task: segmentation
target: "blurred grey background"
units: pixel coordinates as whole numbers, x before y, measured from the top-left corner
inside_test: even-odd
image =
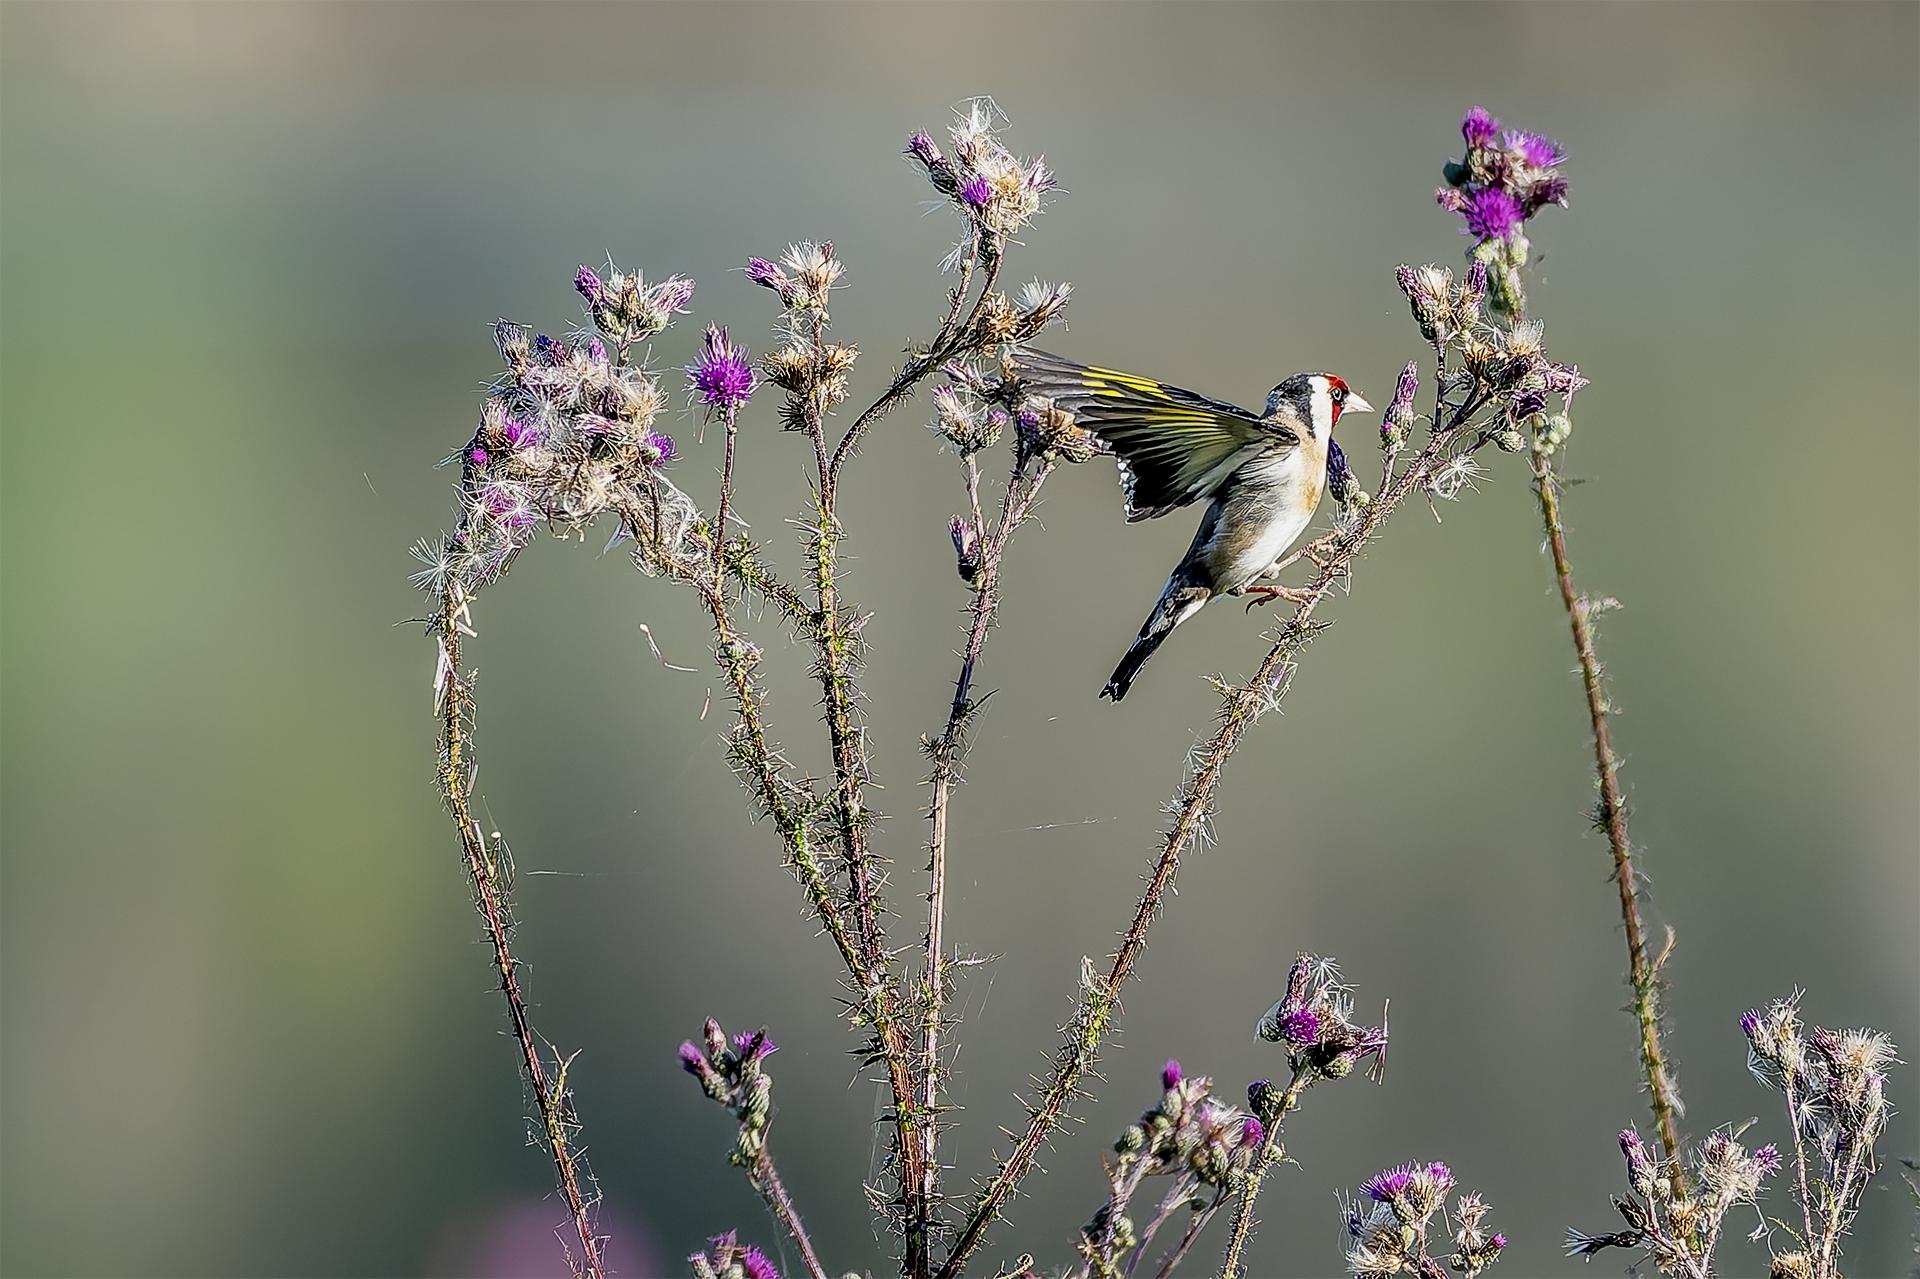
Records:
[[[1251,403],[1287,371],[1331,366],[1381,404],[1417,342],[1390,275],[1398,261],[1457,261],[1465,243],[1430,195],[1472,102],[1566,145],[1574,202],[1533,225],[1549,343],[1594,379],[1578,406],[1571,513],[1582,586],[1625,601],[1604,630],[1654,909],[1677,929],[1671,1036],[1693,1132],[1758,1115],[1761,1139],[1785,1139],[1777,1107],[1745,1073],[1737,1014],[1798,984],[1812,1019],[1878,1025],[1920,1050],[1915,433],[1920,144],[1915,5],[785,6],[9,5],[0,8],[0,389],[4,395],[4,853],[0,1268],[11,1274],[539,1274],[559,1269],[553,1204],[453,843],[432,793],[431,673],[405,546],[450,519],[445,455],[471,428],[499,314],[553,329],[576,317],[572,270],[603,258],[698,278],[695,313],[655,346],[658,366],[682,365],[709,319],[762,348],[770,307],[734,268],[797,237],[833,237],[849,269],[835,331],[864,347],[863,388],[936,319],[951,221],[897,150],[969,94],[995,94],[1021,152],[1045,151],[1066,187],[1008,269],[1077,284],[1064,350]],[[989,1253],[1062,1262],[1099,1194],[1098,1159],[1172,1054],[1234,1091],[1279,1063],[1249,1032],[1297,947],[1341,956],[1368,1010],[1391,996],[1395,1051],[1385,1084],[1317,1087],[1293,1125],[1253,1258],[1258,1275],[1329,1275],[1340,1263],[1335,1192],[1402,1158],[1443,1158],[1496,1205],[1510,1277],[1614,1271],[1559,1259],[1562,1228],[1608,1223],[1619,1127],[1642,1119],[1603,842],[1584,833],[1589,760],[1571,658],[1520,468],[1503,456],[1481,494],[1433,519],[1411,508],[1365,564],[1285,705],[1232,761],[1213,849],[1190,863],[1133,990],[1099,1090]],[[538,1027],[569,1050],[607,1224],[626,1274],[668,1273],[708,1233],[776,1237],[726,1156],[728,1123],[679,1073],[673,1048],[709,1012],[778,1037],[776,1149],[832,1267],[886,1269],[861,1203],[878,1097],[850,1078],[832,958],[723,766],[691,603],[593,544],[542,543],[478,606],[485,800],[514,843]],[[981,1169],[1068,1012],[1080,958],[1112,945],[1190,741],[1215,706],[1201,675],[1250,669],[1265,620],[1224,608],[1181,631],[1122,708],[1093,696],[1191,530],[1188,518],[1125,528],[1108,467],[1064,474],[1015,550],[1006,608],[982,673],[993,697],[957,810],[951,938],[1000,959],[963,983],[956,1189]],[[913,406],[876,433],[849,497],[852,596],[875,611],[869,691],[902,943],[917,937],[923,763],[913,745],[943,715],[964,602],[942,527],[960,489]],[[740,510],[776,542],[801,490],[802,455],[765,402],[747,415]],[[1870,1194],[1848,1273],[1884,1277],[1911,1267],[1912,1207],[1891,1175]],[[766,628],[782,740],[818,759],[804,657]],[[680,414],[681,483],[710,498],[716,449]],[[1920,1093],[1906,1068],[1887,1154],[1915,1154]],[[1730,1272],[1760,1270],[1760,1250],[1735,1242]],[[1370,423],[1348,437],[1365,475]]]

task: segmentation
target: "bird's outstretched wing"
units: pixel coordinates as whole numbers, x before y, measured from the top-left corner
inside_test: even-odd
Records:
[[[1093,434],[1118,455],[1128,523],[1153,518],[1211,495],[1244,463],[1265,452],[1283,450],[1299,443],[1290,433],[1241,408],[1144,377],[1080,363],[1030,348],[1021,348],[1011,357],[1022,395],[1047,401],[1073,415],[1075,425]]]

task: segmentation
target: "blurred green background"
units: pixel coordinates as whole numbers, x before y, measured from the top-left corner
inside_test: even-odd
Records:
[[[572,270],[603,257],[700,280],[694,314],[655,345],[658,366],[682,365],[706,320],[764,347],[770,307],[734,268],[797,237],[833,237],[849,269],[835,331],[866,348],[862,387],[935,318],[951,222],[897,149],[971,93],[996,95],[1020,152],[1046,151],[1066,187],[1008,270],[1077,284],[1064,350],[1250,402],[1295,368],[1335,367],[1380,404],[1418,342],[1390,276],[1397,261],[1457,261],[1464,242],[1430,196],[1470,102],[1566,144],[1574,203],[1539,218],[1535,301],[1554,353],[1583,367],[1571,516],[1582,585],[1625,601],[1603,635],[1655,911],[1678,928],[1672,1039],[1693,1132],[1759,1115],[1761,1139],[1785,1139],[1777,1107],[1745,1073],[1737,1014],[1799,984],[1813,1019],[1879,1025],[1920,1051],[1915,351],[1920,332],[1920,10],[1913,5],[745,6],[8,5],[0,6],[0,389],[4,395],[4,858],[0,1268],[11,1274],[532,1274],[558,1270],[554,1207],[452,840],[432,793],[431,649],[415,626],[406,544],[448,524],[450,475],[432,468],[471,428],[499,314],[555,329],[576,317]],[[1341,956],[1368,1009],[1392,997],[1393,1070],[1312,1093],[1263,1207],[1255,1274],[1328,1275],[1342,1246],[1333,1193],[1402,1158],[1443,1158],[1494,1203],[1514,1276],[1603,1272],[1558,1257],[1564,1226],[1605,1227],[1622,1124],[1643,1122],[1603,843],[1584,833],[1589,761],[1571,657],[1520,467],[1502,456],[1483,492],[1433,520],[1412,508],[1368,560],[1285,705],[1232,761],[1213,848],[1184,871],[1081,1126],[1055,1148],[989,1255],[1061,1261],[1099,1194],[1098,1153],[1144,1104],[1169,1054],[1237,1089],[1278,1062],[1249,1032],[1297,947]],[[673,1048],[709,1012],[778,1037],[776,1150],[832,1267],[886,1269],[861,1203],[879,1098],[850,1078],[832,958],[723,766],[692,603],[590,545],[541,544],[477,608],[486,810],[514,842],[538,1027],[569,1050],[607,1224],[626,1274],[672,1273],[702,1237],[733,1225],[770,1247],[776,1236],[726,1157],[729,1126],[678,1071]],[[1215,706],[1201,673],[1249,669],[1265,622],[1225,607],[1181,631],[1122,708],[1093,696],[1191,531],[1187,517],[1124,528],[1110,469],[1097,463],[1053,481],[1040,528],[1022,534],[983,682],[995,690],[957,811],[952,939],[1000,959],[963,982],[956,1188],[980,1169],[1069,1011],[1080,957],[1112,945],[1189,743]],[[960,490],[912,407],[877,432],[849,498],[852,596],[875,611],[869,691],[902,943],[918,935],[920,735],[942,717],[964,604],[942,525]],[[802,455],[766,402],[747,417],[740,511],[776,541],[801,489]],[[1914,1214],[1891,1175],[1870,1194],[1848,1273],[1905,1273]],[[818,760],[804,657],[766,626],[781,738]],[[680,414],[680,482],[710,499],[716,449]],[[1888,1154],[1915,1154],[1920,1092],[1905,1069]],[[1736,1240],[1729,1271],[1759,1270],[1760,1251]]]

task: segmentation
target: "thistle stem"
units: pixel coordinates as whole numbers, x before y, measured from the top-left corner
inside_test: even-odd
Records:
[[[749,1179],[762,1197],[775,1219],[787,1233],[799,1251],[811,1279],[829,1279],[769,1153],[763,1147],[748,1168]]]
[[[930,1232],[938,1197],[937,1122],[940,1038],[946,999],[943,928],[946,899],[948,825],[951,797],[965,755],[967,730],[976,706],[971,696],[975,671],[998,607],[1001,560],[1015,530],[1027,519],[1054,464],[1046,460],[1032,476],[1026,476],[1025,457],[1019,457],[1009,477],[997,523],[990,532],[979,528],[977,464],[971,455],[966,459],[969,499],[975,514],[974,531],[983,537],[969,629],[946,724],[930,750],[934,764],[931,780],[929,859],[929,913],[926,939],[918,1104],[924,1118],[920,1130],[922,1187],[913,1206],[917,1215],[912,1227],[923,1236]]]
[[[955,323],[960,308],[956,306],[924,354],[906,362],[891,384],[855,419],[833,452],[828,468],[829,475],[836,479],[848,458],[875,421],[910,396],[917,384],[944,363],[964,351],[977,320],[997,281],[1002,257],[996,252],[988,262],[978,295],[963,322]],[[964,294],[957,295],[964,302]]]
[[[734,477],[738,406],[730,402],[723,411],[725,438],[723,466],[714,526],[714,578],[716,589],[720,589],[724,578],[724,565],[727,525]]]
[[[1559,503],[1558,484],[1549,454],[1534,453],[1535,488],[1563,608],[1567,614],[1573,645],[1578,659],[1589,718],[1604,827],[1611,850],[1615,882],[1626,941],[1634,1015],[1638,1026],[1640,1056],[1656,1130],[1667,1160],[1679,1168],[1680,1146],[1676,1125],[1677,1105],[1661,1039],[1658,966],[1649,955],[1641,919],[1626,809],[1618,778],[1618,760],[1612,748],[1601,664],[1597,656],[1588,607],[1576,590]]]
[[[465,779],[471,751],[468,730],[472,705],[472,692],[460,673],[460,637],[466,606],[457,584],[450,584],[444,595],[439,625],[442,654],[442,755],[439,779],[444,800],[460,837],[465,864],[491,947],[514,1036],[520,1048],[524,1074],[535,1096],[543,1134],[581,1251],[576,1273],[591,1279],[604,1279],[606,1271],[587,1196],[582,1192],[580,1162],[570,1140],[577,1125],[564,1085],[565,1065],[551,1081],[539,1050],[517,974],[518,962],[511,953],[512,916],[506,887],[501,881],[498,867],[471,812]]]
[[[1241,1192],[1232,1223],[1230,1236],[1220,1272],[1221,1279],[1235,1279],[1240,1273],[1241,1258],[1254,1224],[1254,1205],[1268,1169],[1283,1156],[1284,1150],[1281,1140],[1282,1125],[1287,1114],[1297,1106],[1300,1097],[1314,1077],[1311,1067],[1300,1067],[1278,1101],[1275,1114],[1267,1126],[1262,1144],[1248,1172],[1248,1178]]]

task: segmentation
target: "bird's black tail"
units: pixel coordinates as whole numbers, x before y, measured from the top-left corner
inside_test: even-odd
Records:
[[[1176,581],[1169,584],[1100,694],[1117,702],[1124,698],[1141,668],[1177,626],[1207,601],[1212,593],[1208,587],[1192,584],[1181,584]]]

